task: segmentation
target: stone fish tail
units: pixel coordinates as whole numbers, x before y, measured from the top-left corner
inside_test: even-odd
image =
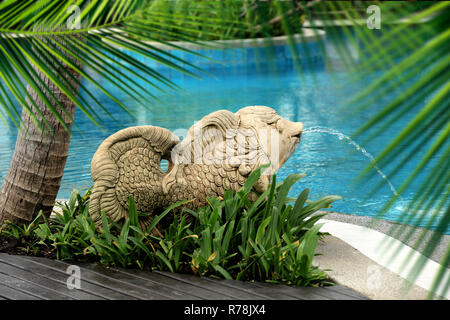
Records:
[[[90,201],[89,212],[97,227],[101,226],[102,221],[101,216],[101,210],[115,222],[128,216],[128,196],[133,195],[140,212],[145,212],[152,209],[161,196],[157,194],[161,187],[161,180],[165,174],[160,167],[161,158],[170,158],[170,150],[179,142],[179,138],[167,129],[153,126],[137,126],[121,130],[107,138],[100,146],[93,157],[91,164],[91,173],[94,183]]]

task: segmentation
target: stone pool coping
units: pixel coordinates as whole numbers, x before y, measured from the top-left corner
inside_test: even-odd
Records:
[[[275,36],[277,37],[264,38],[244,39],[220,40],[202,41],[201,43],[209,46],[213,45],[213,47],[209,47],[209,49],[224,49],[247,48],[262,47],[270,45],[276,46],[281,45],[285,45],[289,43],[289,36]],[[295,43],[306,42],[313,42],[324,39],[326,34],[322,29],[303,28],[303,34],[294,34],[291,38]],[[190,42],[172,41],[168,43],[190,50],[198,50],[205,49],[205,46]],[[176,50],[177,48],[157,42],[144,42],[162,50]]]
[[[408,233],[412,235],[406,240],[401,237],[398,237],[394,234],[390,234],[391,228],[395,226],[402,226],[401,224],[387,220],[371,218],[373,217],[355,215],[336,212],[327,212],[326,220],[332,220],[341,222],[354,224],[360,226],[367,227],[378,231],[396,238],[396,239],[409,246],[413,247],[425,228],[416,227],[408,225],[405,226],[405,232],[401,235],[404,236]],[[430,254],[426,256],[439,264],[450,244],[450,235],[443,235],[435,250]],[[421,244],[423,244],[433,236],[434,232],[430,229]],[[423,245],[417,249],[423,254]]]
[[[196,42],[176,41],[167,41],[167,44],[155,41],[144,41],[144,43],[152,46],[157,49],[164,50],[179,50],[180,48],[190,50],[219,49],[221,50],[226,49],[249,48],[265,47],[269,45],[274,46],[287,45],[291,38],[295,43],[308,42],[315,42],[319,40],[323,40],[326,36],[326,32],[324,30],[315,28],[303,28],[303,34],[295,34],[290,37],[286,36],[281,36],[262,38],[232,39],[234,40],[213,40]],[[115,29],[118,33],[124,33],[124,31]],[[114,46],[120,47],[113,43]]]
[[[317,254],[314,259],[313,264],[326,271],[333,281],[341,285],[343,285],[373,300],[425,300],[429,292],[418,285],[410,285],[410,283],[397,274],[377,263],[338,237],[332,236],[327,236],[323,242],[319,241],[316,251]]]
[[[434,277],[440,266],[438,262],[442,257],[450,241],[450,236],[444,235],[437,249],[432,258],[426,257],[420,252],[410,247],[415,241],[423,229],[408,226],[409,230],[413,229],[413,235],[407,244],[386,234],[395,223],[384,220],[377,220],[378,224],[368,225],[375,220],[370,217],[364,217],[338,213],[329,213],[326,218],[319,221],[325,224],[320,230],[332,234],[330,245],[319,246],[318,251],[324,254],[315,259],[319,267],[333,269],[330,274],[337,282],[347,286],[373,299],[425,299],[432,286]],[[421,259],[424,263],[424,268],[420,275],[413,281],[408,280],[410,271],[415,261]],[[444,280],[440,283],[445,284],[450,277],[450,269],[446,270]],[[408,255],[412,257],[410,263],[402,265]],[[450,300],[450,292],[446,292],[442,297]],[[441,293],[442,286],[436,291]],[[384,245],[380,250],[380,244]]]
[[[304,28],[318,28],[329,27],[366,26],[368,20],[364,19],[353,18],[353,19],[327,20],[323,21],[318,19],[306,20],[303,25]],[[392,25],[399,24],[422,24],[430,21],[440,14],[444,10],[439,10],[424,18],[418,19],[420,20],[415,20],[416,18],[421,12],[412,13],[407,17],[390,21],[382,21],[382,24]]]

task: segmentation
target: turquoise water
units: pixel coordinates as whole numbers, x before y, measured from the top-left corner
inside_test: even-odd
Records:
[[[70,152],[58,198],[67,198],[72,190],[91,187],[90,166],[91,158],[103,139],[120,129],[131,126],[148,124],[165,127],[182,135],[196,121],[213,111],[227,109],[234,112],[247,105],[265,105],[276,109],[280,115],[290,120],[303,122],[305,129],[319,126],[336,130],[348,136],[380,110],[383,101],[392,100],[392,93],[388,93],[370,108],[360,113],[354,114],[345,109],[347,99],[382,74],[383,70],[369,75],[357,82],[350,82],[351,75],[339,69],[339,60],[334,61],[334,71],[330,73],[330,66],[326,66],[315,44],[310,44],[311,60],[303,61],[303,67],[308,67],[303,76],[299,76],[287,47],[281,45],[275,49],[272,64],[268,64],[261,48],[259,61],[254,49],[227,51],[203,51],[205,55],[221,60],[224,64],[216,64],[193,57],[189,59],[214,75],[214,77],[204,75],[201,79],[194,79],[164,68],[158,69],[181,87],[183,91],[169,94],[157,93],[159,100],[145,107],[124,95],[118,97],[136,115],[134,119],[112,103],[95,88],[83,80],[89,91],[110,106],[109,110],[118,121],[105,118],[105,132],[93,124],[78,110],[75,117],[79,130],[75,129],[71,143]],[[383,205],[392,195],[392,189],[386,184],[375,194],[367,198],[372,188],[384,180],[377,173],[363,184],[354,185],[354,178],[368,165],[370,160],[343,139],[324,133],[310,132],[304,134],[297,150],[278,172],[278,180],[283,179],[291,173],[303,173],[308,174],[293,187],[290,195],[295,195],[309,187],[311,198],[332,194],[340,195],[344,198],[333,205],[332,211],[375,217]],[[15,143],[16,130],[0,124],[0,180],[6,175]],[[369,153],[376,155],[404,126],[414,113],[398,122],[364,147]],[[419,180],[412,185],[385,217],[389,220],[396,220],[406,204],[415,194],[429,171],[428,167]],[[399,187],[421,158],[420,154],[408,165],[390,180],[394,187]],[[111,87],[108,82],[100,80],[105,88]],[[86,90],[79,93],[88,100]],[[385,166],[381,171],[390,171]],[[426,225],[426,220],[418,225]],[[445,232],[450,235],[450,227]],[[364,136],[355,141],[361,142]]]

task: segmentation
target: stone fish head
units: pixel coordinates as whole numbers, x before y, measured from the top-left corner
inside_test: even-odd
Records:
[[[259,144],[267,156],[275,171],[281,168],[281,167],[294,152],[300,142],[303,129],[303,124],[300,122],[292,122],[283,118],[272,108],[264,106],[251,106],[240,109],[236,114],[240,117],[240,128],[251,128],[256,132]]]

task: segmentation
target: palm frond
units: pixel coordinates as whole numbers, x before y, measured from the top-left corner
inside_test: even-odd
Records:
[[[33,98],[26,93],[26,86],[30,86],[58,120],[68,129],[62,118],[67,112],[49,88],[37,77],[34,68],[42,73],[82,111],[97,125],[101,126],[102,116],[82,97],[78,96],[69,80],[58,75],[57,69],[64,65],[80,74],[112,102],[133,116],[132,112],[117,98],[119,93],[123,93],[140,105],[149,108],[155,101],[156,97],[147,87],[163,92],[180,89],[176,84],[153,68],[148,66],[135,57],[135,53],[193,77],[206,73],[198,67],[153,44],[157,42],[198,55],[198,53],[178,46],[170,41],[180,40],[198,42],[211,33],[193,34],[188,25],[198,28],[200,23],[218,30],[219,15],[208,20],[205,13],[200,20],[187,17],[182,20],[189,22],[177,28],[189,35],[185,38],[182,33],[172,33],[160,39],[161,29],[171,29],[177,22],[176,18],[166,16],[162,23],[157,11],[150,11],[158,1],[135,1],[122,0],[110,2],[105,0],[85,1],[18,1],[4,1],[0,6],[0,58],[2,62],[0,69],[0,76],[3,81],[1,88],[3,94],[0,104],[3,111],[16,126],[20,124],[19,108],[26,110],[37,127],[51,131]],[[102,112],[112,117],[107,106],[88,92],[89,97]],[[114,89],[105,88],[93,73],[112,84]],[[173,7],[172,1],[159,1],[166,8]],[[222,22],[228,31],[234,28]]]
[[[408,222],[425,219],[425,211],[433,212],[428,222],[436,225],[437,231],[425,248],[426,254],[434,251],[443,231],[449,226],[448,186],[450,182],[448,171],[450,120],[448,72],[450,61],[449,2],[438,2],[430,4],[375,2],[290,1],[212,0],[194,1],[140,0],[75,0],[71,1],[51,0],[4,0],[0,5],[0,118],[8,118],[16,125],[21,125],[20,108],[26,112],[36,127],[51,131],[46,119],[35,100],[39,98],[64,127],[63,118],[68,114],[49,86],[36,75],[41,73],[94,123],[101,126],[103,113],[112,117],[108,105],[114,104],[133,115],[118,97],[118,91],[145,107],[151,106],[157,97],[148,88],[163,92],[180,89],[176,84],[153,68],[136,58],[136,54],[193,77],[205,74],[202,69],[161,48],[157,43],[195,55],[202,55],[178,45],[178,41],[200,44],[212,48],[218,46],[205,40],[268,37],[286,33],[295,64],[301,75],[304,68],[298,58],[300,53],[309,61],[308,46],[299,47],[294,41],[293,34],[301,32],[302,23],[306,20],[313,29],[321,26],[330,36],[331,45],[341,59],[344,66],[354,72],[356,81],[360,81],[367,74],[387,67],[388,71],[352,98],[346,106],[356,112],[366,109],[379,102],[386,92],[392,92],[396,97],[381,107],[380,112],[355,132],[354,137],[365,137],[365,144],[409,113],[416,113],[413,118],[362,173],[360,178],[369,178],[374,165],[382,166],[392,162],[396,162],[387,174],[387,178],[393,177],[421,153],[420,161],[398,190],[400,194],[416,181],[427,165],[439,155],[418,193],[409,203],[401,219]],[[79,96],[72,84],[73,78],[70,74],[62,77],[59,73],[65,66],[74,70],[109,99],[107,104],[86,89],[87,98]],[[379,5],[383,13],[383,21],[390,24],[383,32],[375,35],[363,25],[365,10],[369,4]],[[335,37],[336,26],[340,26],[348,41],[348,45]],[[394,196],[379,213],[382,217],[395,202],[398,197]],[[392,231],[407,239],[412,235],[400,227]],[[91,74],[96,74],[113,85],[114,89],[105,86]],[[450,259],[450,247],[440,264],[447,268]],[[442,269],[434,284],[433,290],[437,289],[444,275]],[[441,294],[450,288],[450,281],[445,281]],[[422,268],[417,263],[413,277],[417,276]],[[354,56],[355,50],[364,58],[361,62]],[[320,51],[324,52],[328,49],[319,42]],[[29,94],[27,86],[33,89],[35,96]],[[272,45],[269,38],[266,46]],[[412,148],[401,148],[406,144]],[[425,232],[419,239],[425,239]]]
[[[358,112],[377,104],[381,111],[360,127],[352,136],[356,138],[365,136],[364,145],[371,141],[382,131],[392,127],[394,123],[413,114],[414,115],[392,140],[387,142],[385,147],[357,178],[361,181],[369,178],[375,173],[372,169],[375,165],[383,168],[391,164],[386,175],[389,179],[398,174],[400,170],[415,160],[419,159],[414,168],[398,189],[398,195],[394,195],[382,208],[378,217],[383,217],[404,192],[420,177],[423,181],[415,196],[408,204],[399,218],[399,222],[414,224],[421,221],[428,221],[425,230],[414,244],[415,250],[422,245],[424,254],[429,255],[436,249],[441,238],[450,224],[450,217],[448,196],[450,180],[448,161],[450,156],[450,110],[448,102],[450,98],[449,72],[450,60],[450,31],[448,17],[450,10],[450,3],[446,2],[432,4],[412,15],[407,4],[398,5],[394,10],[383,2],[370,2],[380,6],[382,14],[389,21],[403,21],[386,27],[387,31],[383,31],[377,36],[364,26],[354,28],[356,37],[364,46],[359,55],[366,58],[360,63],[348,61],[347,65],[356,73],[356,81],[360,81],[365,74],[378,71],[384,68],[388,70],[350,99],[346,107]],[[357,24],[358,15],[342,7],[341,2],[327,5],[344,15],[345,19]],[[406,225],[391,228],[391,234],[406,241],[412,236],[412,231],[406,232]],[[423,269],[423,261],[416,263],[411,272],[410,279],[415,280]],[[388,92],[395,97],[386,104],[381,98]],[[439,284],[443,279],[438,276],[431,291],[437,290]],[[448,268],[448,256],[441,261],[442,269]],[[440,287],[439,294],[444,294],[450,289],[448,285]],[[424,244],[429,228],[433,228],[435,232]],[[428,166],[429,173],[427,177],[423,178],[423,171]],[[379,183],[370,194],[372,195],[383,185]],[[414,31],[406,33],[414,25]],[[335,22],[339,19],[334,15]],[[346,54],[344,50],[339,55]],[[411,261],[407,259],[405,265]]]

